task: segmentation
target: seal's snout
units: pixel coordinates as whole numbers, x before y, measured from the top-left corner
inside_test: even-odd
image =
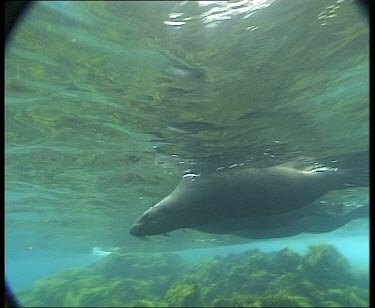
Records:
[[[169,210],[162,209],[161,205],[156,208],[155,206],[149,209],[140,216],[130,228],[129,232],[131,236],[141,237],[153,235],[163,234],[171,231],[175,229],[175,225],[174,221],[169,219]]]
[[[140,232],[140,228],[139,224],[135,224],[130,228],[129,233],[130,235],[135,236],[142,236],[142,234]]]

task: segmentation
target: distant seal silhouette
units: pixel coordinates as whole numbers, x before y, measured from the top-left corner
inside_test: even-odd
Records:
[[[142,214],[130,229],[130,235],[141,237],[149,235],[165,234],[179,228],[194,228],[203,230],[205,226],[212,224],[219,226],[229,219],[235,224],[236,220],[246,221],[246,217],[270,216],[285,213],[305,207],[329,191],[339,189],[344,189],[347,185],[354,186],[368,186],[369,169],[348,169],[324,168],[307,171],[300,170],[283,165],[266,168],[252,168],[233,170],[226,172],[215,172],[192,179],[187,177],[182,179],[174,191]],[[240,228],[244,229],[249,226],[245,224]]]

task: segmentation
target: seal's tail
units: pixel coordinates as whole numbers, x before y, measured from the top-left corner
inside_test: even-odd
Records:
[[[358,207],[347,214],[347,215],[351,217],[351,219],[355,219],[360,218],[369,217],[369,204],[368,204]]]
[[[367,168],[345,169],[343,171],[345,175],[344,184],[344,186],[348,187],[355,186],[365,186],[363,187],[369,186],[369,177],[370,172],[368,166]]]

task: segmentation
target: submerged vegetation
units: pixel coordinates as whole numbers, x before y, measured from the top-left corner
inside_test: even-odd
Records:
[[[306,254],[302,255],[286,248],[276,252],[266,253],[255,249],[243,253],[214,258],[205,262],[189,267],[179,256],[172,254],[165,254],[161,256],[114,254],[87,268],[66,270],[41,280],[30,290],[19,294],[20,302],[27,306],[49,307],[56,306],[112,307],[116,306],[129,307],[197,307],[201,306],[220,307],[369,307],[369,281],[368,272],[353,269],[346,259],[330,244],[311,245]]]

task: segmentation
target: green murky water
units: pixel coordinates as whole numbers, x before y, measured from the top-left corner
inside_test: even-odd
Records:
[[[34,2],[8,42],[5,61],[6,145],[6,226],[8,253],[25,257],[31,251],[89,251],[94,247],[118,247],[127,252],[155,252],[250,242],[244,239],[224,235],[214,236],[193,231],[176,231],[169,239],[161,236],[152,241],[144,242],[128,235],[129,227],[141,213],[172,191],[186,170],[203,173],[216,170],[220,167],[272,166],[287,161],[298,161],[302,166],[318,164],[340,167],[365,165],[369,146],[369,36],[368,18],[354,1],[289,1],[227,2],[138,2]],[[337,202],[368,202],[368,189],[363,188],[326,196]],[[366,221],[360,220],[343,230],[348,233],[367,229]]]

